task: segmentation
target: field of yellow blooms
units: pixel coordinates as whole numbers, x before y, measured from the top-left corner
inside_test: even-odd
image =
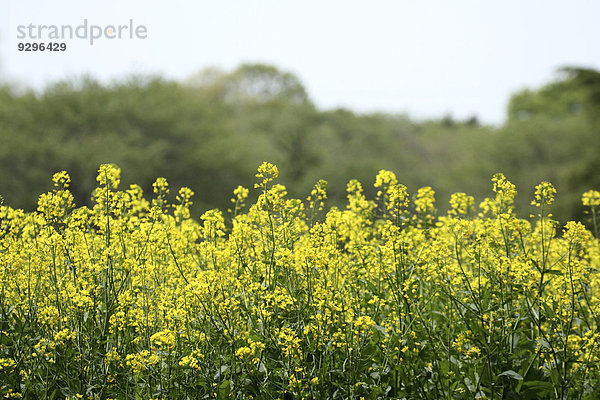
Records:
[[[347,207],[325,210],[326,182],[319,181],[306,201],[288,198],[285,187],[275,182],[279,172],[273,164],[263,163],[257,171],[256,204],[247,204],[251,190],[237,187],[230,212],[208,211],[197,221],[189,217],[192,191],[183,187],[171,203],[167,181],[158,178],[151,199],[145,199],[139,186],[119,190],[120,170],[111,164],[100,166],[92,207],[74,207],[67,172],[54,174],[55,190],[40,196],[37,212],[28,213],[3,205],[0,209],[0,396],[10,399],[452,399],[600,399],[600,249],[595,215],[600,207],[600,193],[592,190],[582,195],[592,233],[580,221],[558,226],[549,213],[556,193],[552,185],[543,181],[531,195],[537,215],[521,220],[512,210],[516,188],[501,173],[493,177],[493,195],[476,207],[473,197],[460,192],[452,196],[447,215],[436,215],[433,189],[424,187],[411,197],[392,172],[382,170],[375,179],[376,199],[366,199],[360,182],[349,181]]]

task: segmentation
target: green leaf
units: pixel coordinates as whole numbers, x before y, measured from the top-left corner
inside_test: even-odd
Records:
[[[519,374],[516,372],[512,370],[508,370],[499,374],[498,376],[506,376],[516,380],[523,380],[523,377]]]
[[[218,380],[224,372],[226,372],[229,367],[228,365],[222,365],[219,370],[219,371],[216,372],[213,378],[213,379]]]
[[[554,390],[552,383],[547,381],[528,381],[523,383],[524,390],[522,391],[524,399],[536,399],[545,398],[552,395]]]
[[[550,344],[544,339],[539,338],[538,340],[540,345],[541,346],[547,349],[551,349]]]
[[[556,315],[554,310],[551,306],[544,302],[543,304],[542,302],[542,306],[544,310],[544,311],[548,317],[555,317]]]
[[[461,368],[463,364],[462,363],[461,361],[457,359],[453,356],[450,356],[450,362],[457,366],[459,368]]]
[[[379,325],[376,324],[372,327],[376,330],[379,331],[382,335],[387,336],[387,332],[386,332],[385,328]]]
[[[218,399],[227,399],[230,393],[231,389],[230,381],[228,380],[224,380],[219,386],[218,395]]]
[[[550,269],[551,270],[546,270],[545,273],[548,274],[562,276],[563,274],[564,273],[558,270]]]
[[[267,374],[267,370],[265,364],[262,362],[260,362],[258,367],[258,371],[263,374]]]

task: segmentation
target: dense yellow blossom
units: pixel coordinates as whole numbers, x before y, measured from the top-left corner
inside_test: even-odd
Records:
[[[562,228],[549,218],[556,192],[546,181],[536,187],[531,200],[540,212],[532,219],[521,219],[514,213],[515,186],[500,173],[492,178],[492,195],[477,206],[474,198],[462,192],[451,195],[448,213],[437,216],[434,188],[424,186],[412,197],[391,171],[381,170],[374,179],[375,199],[368,199],[362,184],[354,179],[347,184],[347,205],[326,210],[327,182],[318,181],[305,201],[289,198],[286,187],[276,181],[279,172],[275,164],[263,163],[258,170],[254,204],[246,204],[252,193],[241,186],[234,189],[230,215],[213,209],[195,217],[189,212],[194,194],[188,187],[175,191],[175,201],[170,205],[168,181],[158,177],[148,199],[138,185],[120,190],[120,171],[115,165],[101,165],[90,208],[74,206],[69,175],[63,171],[53,175],[54,189],[39,198],[37,212],[29,213],[0,204],[0,395],[6,398],[40,398],[49,393],[65,398],[153,398],[355,398],[529,398],[594,399],[600,397],[600,246],[597,238],[596,209],[600,204],[598,191],[588,191],[581,197],[590,221],[568,222]]]

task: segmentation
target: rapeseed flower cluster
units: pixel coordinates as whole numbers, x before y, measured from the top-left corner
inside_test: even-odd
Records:
[[[194,193],[186,187],[172,193],[167,180],[158,177],[148,200],[137,184],[120,190],[120,171],[115,165],[101,165],[91,208],[74,205],[67,172],[54,174],[54,190],[40,196],[36,213],[28,213],[0,204],[0,395],[5,398],[84,398],[237,399],[518,398],[596,399],[600,397],[600,249],[595,219],[600,197],[597,191],[585,192],[581,202],[590,217],[590,230],[581,222],[568,222],[562,229],[550,218],[556,190],[545,181],[532,192],[533,219],[520,219],[514,212],[515,187],[502,173],[492,177],[493,196],[476,205],[475,198],[464,193],[453,194],[447,214],[438,214],[434,189],[424,186],[412,196],[391,171],[382,170],[374,179],[375,199],[368,199],[361,183],[353,179],[347,186],[348,206],[326,210],[327,183],[319,180],[305,201],[288,197],[286,187],[276,181],[279,171],[275,165],[263,162],[256,175],[257,202],[247,205],[251,190],[239,186],[233,192],[231,218],[211,209],[195,220],[190,213]]]

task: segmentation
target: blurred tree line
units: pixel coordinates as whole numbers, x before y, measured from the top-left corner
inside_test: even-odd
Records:
[[[600,187],[600,73],[593,70],[573,68],[564,69],[555,81],[540,88],[515,93],[509,103],[506,122],[500,127],[480,125],[476,118],[457,122],[449,116],[429,121],[415,121],[404,115],[361,114],[345,109],[320,111],[312,102],[298,77],[269,65],[249,64],[230,72],[209,68],[182,83],[155,77],[131,78],[127,81],[105,85],[90,78],[52,84],[39,93],[15,90],[6,85],[0,88],[0,191],[8,204],[30,210],[36,207],[37,195],[50,189],[52,173],[65,169],[71,174],[77,204],[88,204],[98,164],[110,162],[122,167],[123,184],[138,183],[149,193],[156,177],[164,175],[175,190],[184,185],[195,190],[195,214],[214,207],[226,209],[233,189],[239,184],[252,188],[255,168],[264,160],[277,163],[281,174],[280,182],[286,185],[291,195],[305,197],[318,179],[327,179],[331,206],[344,201],[346,181],[357,177],[370,192],[376,172],[383,168],[393,170],[414,194],[419,186],[430,185],[436,190],[439,208],[444,209],[451,193],[461,191],[474,195],[480,200],[490,195],[492,174],[502,172],[520,188],[517,206],[527,216],[534,186],[542,180],[552,181],[559,192],[554,214],[560,220],[580,217],[580,195],[587,189]]]

